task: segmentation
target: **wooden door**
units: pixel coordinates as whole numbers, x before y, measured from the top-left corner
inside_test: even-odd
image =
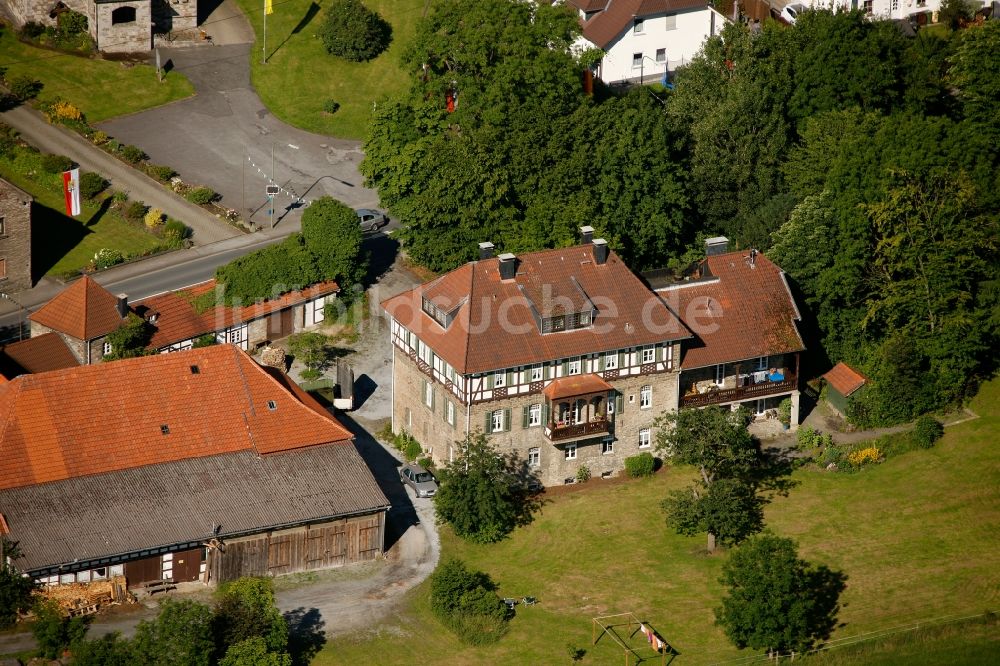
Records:
[[[173,577],[176,582],[188,582],[200,580],[200,567],[203,555],[203,548],[197,548],[191,550],[178,552],[173,554]]]
[[[125,573],[128,586],[134,586],[140,583],[162,579],[162,559],[160,555],[154,556],[128,562],[125,563]]]

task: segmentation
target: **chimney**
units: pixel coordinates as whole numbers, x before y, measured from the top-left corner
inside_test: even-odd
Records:
[[[122,293],[117,295],[117,301],[116,308],[119,315],[122,319],[126,318],[129,312],[128,299],[127,294]]]
[[[713,256],[723,254],[728,252],[729,239],[724,236],[720,236],[706,239],[706,256]]]
[[[515,255],[510,253],[505,253],[500,255],[499,256],[499,270],[501,280],[512,280],[516,275],[518,261]]]
[[[479,244],[479,249],[480,259],[483,260],[492,258],[494,255],[494,244],[490,242],[483,242]]]
[[[607,261],[609,250],[605,239],[601,238],[592,240],[594,257],[596,265],[604,265]]]
[[[580,226],[581,244],[587,245],[591,243],[593,239],[593,235],[594,231],[593,227],[588,225],[588,226]]]

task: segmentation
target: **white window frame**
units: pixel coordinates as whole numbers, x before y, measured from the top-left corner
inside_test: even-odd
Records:
[[[604,359],[604,366],[605,370],[614,370],[619,368],[618,362],[619,356],[617,350],[616,352],[606,353]]]
[[[433,384],[430,382],[424,381],[424,394],[423,399],[425,406],[429,408],[433,408]]]
[[[565,460],[575,460],[577,457],[577,444],[569,444],[565,446],[564,452],[564,456]]]
[[[666,48],[657,48],[655,54],[655,61],[658,63],[664,63],[667,61],[666,54]]]
[[[532,447],[528,449],[528,463],[529,467],[540,467],[540,447]]]
[[[768,364],[769,356],[762,356],[758,357],[756,370],[760,371],[763,370],[768,370]]]
[[[447,401],[446,415],[446,419],[449,425],[455,426],[455,405],[451,400]]]
[[[577,358],[569,360],[567,367],[567,375],[571,376],[574,375],[580,375],[582,372],[582,362],[581,358]]]
[[[642,348],[641,359],[642,364],[646,364],[655,362],[655,346],[648,346]]]
[[[534,365],[530,367],[530,373],[529,377],[531,382],[542,381],[543,376],[543,365]]]
[[[652,406],[652,385],[643,385],[640,390],[640,404],[639,402],[640,409],[650,409]]]
[[[642,65],[643,55],[640,51],[640,53],[633,53],[632,62],[632,69],[639,69]]]
[[[506,386],[506,371],[496,371],[493,376],[493,388],[502,388]]]
[[[665,19],[665,27],[666,31],[671,31],[677,29],[677,14],[668,14],[664,17]]]
[[[715,374],[714,383],[718,386],[723,386],[725,379],[725,364],[717,364],[715,367]]]
[[[639,449],[646,449],[651,447],[651,428],[641,428],[639,431]]]
[[[601,441],[601,451],[602,455],[610,455],[614,453],[614,441]]]
[[[491,411],[491,432],[493,433],[506,431],[505,430],[504,410],[502,409]]]
[[[542,425],[542,403],[536,403],[529,406],[528,413],[528,427],[536,427]]]
[[[102,354],[106,356],[112,353],[112,346],[110,342],[104,341],[102,349]]]

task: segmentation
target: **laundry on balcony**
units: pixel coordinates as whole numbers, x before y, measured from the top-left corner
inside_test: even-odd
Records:
[[[772,368],[767,375],[767,380],[771,382],[783,382],[785,378],[783,370]]]

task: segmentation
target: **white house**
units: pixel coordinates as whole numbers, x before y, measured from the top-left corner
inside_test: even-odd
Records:
[[[582,28],[582,37],[575,46],[580,51],[596,47],[606,52],[596,73],[604,82],[610,84],[626,82],[649,82],[661,80],[665,74],[689,62],[701,49],[706,39],[719,33],[726,19],[703,0],[565,0],[578,10]]]
[[[848,10],[861,9],[873,18],[886,19],[902,19],[913,18],[922,24],[937,22],[937,15],[943,0],[794,0],[799,4],[811,9]],[[990,5],[990,0],[971,0],[977,10]]]

